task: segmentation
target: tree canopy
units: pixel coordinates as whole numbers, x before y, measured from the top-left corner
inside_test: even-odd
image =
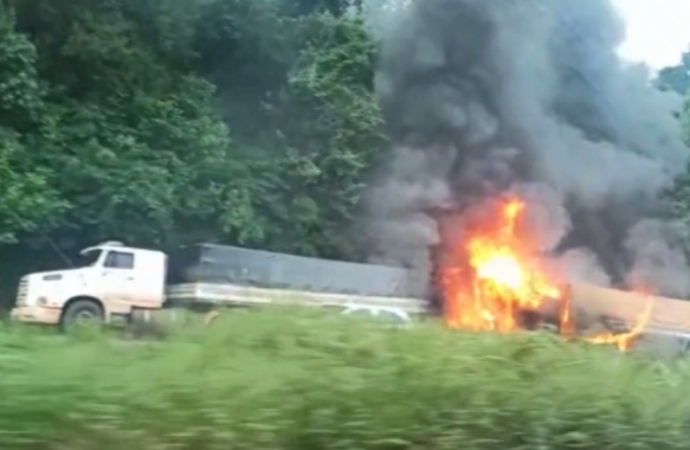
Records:
[[[376,47],[355,15],[345,14],[352,2],[333,0],[81,0],[66,2],[47,0],[4,0],[0,17],[0,243],[8,254],[23,255],[31,251],[33,257],[16,259],[23,270],[35,269],[44,258],[35,256],[59,251],[68,255],[84,245],[107,239],[119,239],[131,244],[160,246],[165,249],[197,241],[228,243],[307,254],[358,258],[362,254],[350,232],[371,165],[386,147],[381,118],[372,85]]]
[[[680,64],[676,66],[666,67],[659,72],[656,82],[657,86],[663,90],[672,90],[682,95],[686,95],[690,90],[690,49],[684,53]]]

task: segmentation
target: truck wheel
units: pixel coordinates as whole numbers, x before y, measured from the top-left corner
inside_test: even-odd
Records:
[[[83,325],[101,327],[104,322],[104,314],[100,306],[92,301],[88,300],[78,300],[69,305],[62,316],[60,323],[60,327],[63,332]]]

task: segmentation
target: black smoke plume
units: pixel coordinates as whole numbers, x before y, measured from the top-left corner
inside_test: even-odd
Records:
[[[412,0],[388,13],[388,26],[380,29],[381,51],[376,86],[395,147],[371,193],[372,260],[431,272],[429,249],[440,242],[436,213],[458,216],[453,220],[462,235],[463,213],[506,192],[516,192],[529,203],[524,225],[540,240],[534,244],[565,278],[626,287],[639,283],[670,295],[687,296],[690,290],[684,238],[686,231],[673,222],[662,194],[687,167],[688,149],[683,145],[678,117],[681,107],[680,99],[652,88],[645,68],[623,64],[615,52],[624,37],[624,27],[608,0]]]

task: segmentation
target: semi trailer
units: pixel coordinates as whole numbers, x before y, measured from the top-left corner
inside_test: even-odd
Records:
[[[296,305],[314,307],[337,307],[341,312],[368,309],[377,314],[381,311],[398,311],[407,317],[427,313],[430,304],[421,288],[423,275],[400,268],[310,258],[222,245],[200,244],[184,247],[168,255],[162,251],[132,247],[116,242],[106,242],[81,251],[80,261],[68,269],[28,274],[21,278],[11,317],[14,321],[58,325],[64,328],[82,320],[110,323],[148,322],[186,310],[207,311],[223,307],[246,307],[264,305]],[[690,301],[606,288],[584,283],[571,283],[562,287],[563,297],[545,304],[546,316],[562,315],[564,308],[568,308],[579,333],[595,330],[625,331],[638,326],[644,314],[644,335],[690,343]]]
[[[79,263],[68,269],[28,274],[20,279],[17,293],[16,304],[10,314],[13,321],[59,325],[64,328],[85,320],[107,323],[146,321],[162,313],[184,309],[208,310],[221,307],[242,307],[272,304],[346,308],[355,304],[375,309],[396,309],[412,315],[425,312],[427,303],[413,286],[419,285],[414,273],[401,268],[318,259],[229,246],[198,244],[182,248],[169,255],[161,251],[127,246],[119,242],[111,241],[81,250]]]

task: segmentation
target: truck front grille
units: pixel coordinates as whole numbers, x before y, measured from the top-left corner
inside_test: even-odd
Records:
[[[19,283],[16,301],[16,305],[18,306],[22,306],[26,305],[27,297],[28,286],[28,282],[26,279],[22,279]]]

